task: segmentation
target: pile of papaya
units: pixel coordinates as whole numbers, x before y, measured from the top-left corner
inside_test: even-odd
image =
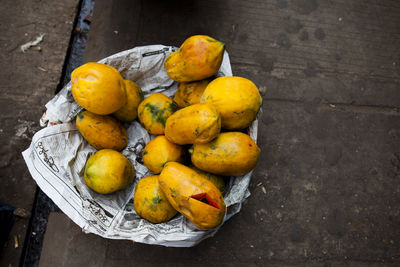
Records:
[[[74,70],[71,76],[72,94],[76,102],[85,109],[76,116],[76,126],[85,140],[98,150],[87,160],[84,171],[84,180],[89,188],[100,194],[109,194],[125,188],[135,181],[135,167],[120,151],[126,147],[128,139],[123,123],[138,119],[142,125],[154,138],[146,144],[142,152],[143,163],[153,175],[139,179],[134,190],[134,208],[138,215],[154,224],[168,221],[178,213],[182,214],[200,229],[210,229],[222,224],[226,211],[226,207],[223,196],[226,182],[230,176],[241,176],[252,170],[258,162],[260,150],[256,143],[246,134],[246,130],[255,119],[262,104],[262,99],[256,86],[252,81],[241,77],[215,77],[222,63],[225,47],[223,43],[205,35],[196,35],[185,40],[181,47],[166,58],[164,66],[169,77],[178,83],[178,89],[173,99],[161,93],[154,93],[145,98],[140,86],[133,81],[125,80],[117,70],[110,66],[98,63],[87,63]]]

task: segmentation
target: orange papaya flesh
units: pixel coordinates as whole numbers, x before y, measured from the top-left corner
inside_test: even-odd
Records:
[[[190,196],[192,198],[202,202],[206,204],[216,208],[219,209],[221,208],[219,204],[215,201],[213,200],[211,196],[210,196],[206,193],[201,193],[199,194],[198,194]]]

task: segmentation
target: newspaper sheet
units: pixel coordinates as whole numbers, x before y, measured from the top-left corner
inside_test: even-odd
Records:
[[[126,125],[128,136],[128,145],[122,152],[134,165],[136,172],[135,182],[127,188],[109,195],[98,194],[87,187],[84,181],[83,174],[86,161],[96,150],[86,142],[75,127],[74,118],[82,109],[73,99],[70,82],[52,99],[46,105],[47,111],[41,119],[41,124],[47,127],[34,134],[29,148],[22,153],[31,175],[38,185],[58,206],[61,210],[87,233],[94,233],[105,238],[132,240],[136,242],[176,247],[189,247],[197,244],[204,239],[214,235],[219,229],[200,230],[182,215],[178,215],[166,223],[154,224],[138,216],[133,207],[134,189],[137,183],[141,178],[152,175],[144,165],[142,159],[142,151],[145,146],[154,136],[149,135],[139,122],[135,121]],[[165,71],[164,64],[166,57],[178,48],[170,46],[152,45],[138,47],[115,54],[98,62],[114,66],[121,73],[124,78],[134,81],[140,86],[146,96],[153,93],[160,92],[172,98],[177,88],[177,83],[170,79]],[[250,195],[248,188],[251,172],[243,176],[230,178],[224,198],[227,206],[225,221],[240,211],[243,200]],[[228,54],[225,52],[222,64],[216,76],[233,76]],[[250,136],[256,141],[258,124],[257,120],[252,123],[249,129]]]

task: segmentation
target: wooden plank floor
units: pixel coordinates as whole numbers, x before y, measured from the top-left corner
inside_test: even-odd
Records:
[[[252,78],[260,86],[267,87],[266,99],[280,99],[303,101],[342,103],[359,105],[398,106],[400,102],[399,85],[400,3],[396,1],[385,1],[379,5],[377,1],[320,1],[312,0],[290,1],[281,0],[277,1],[165,1],[135,1],[97,1],[96,5],[94,21],[85,55],[86,60],[96,60],[116,52],[136,46],[159,43],[178,46],[189,36],[196,34],[207,34],[225,42],[232,61],[234,74]]]
[[[75,0],[62,1],[55,3],[45,0],[40,1],[2,1],[0,8],[0,45],[2,49],[0,53],[0,147],[0,202],[9,204],[19,209],[21,216],[17,217],[6,244],[0,250],[0,266],[19,266],[20,261],[27,234],[33,204],[35,199],[36,185],[30,174],[22,157],[21,152],[29,147],[32,135],[40,129],[39,120],[44,111],[44,105],[53,97],[60,80],[67,51],[71,32],[79,1]],[[20,49],[21,45],[34,40],[42,33],[45,34],[42,42],[23,53]],[[14,241],[15,236],[19,241],[16,249]]]
[[[185,264],[217,266],[263,266],[268,263],[277,266],[301,265],[318,266],[375,266],[400,265],[400,187],[399,183],[400,167],[400,2],[392,0],[381,1],[369,0],[340,1],[318,0],[181,1],[97,0],[84,61],[93,61],[135,46],[152,44],[179,45],[190,35],[206,34],[224,42],[230,55],[234,74],[254,80],[264,94],[263,112],[260,119],[259,142],[262,154],[250,186],[251,196],[245,203],[240,214],[234,217],[212,238],[191,249],[174,249],[115,241],[98,239],[97,247],[105,253],[103,266],[122,266],[129,264],[180,266]],[[69,246],[77,246],[84,252],[85,246],[79,247],[83,235]],[[85,253],[77,253],[73,262],[77,265]]]

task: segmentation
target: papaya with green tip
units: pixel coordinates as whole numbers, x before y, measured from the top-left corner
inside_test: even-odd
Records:
[[[207,88],[204,91],[200,101],[202,103],[207,103],[215,106],[221,116],[222,128],[230,130],[237,130],[246,128],[255,120],[262,104],[262,99],[256,85],[251,81],[245,78],[239,77],[219,77],[208,84]]]
[[[168,162],[165,166],[159,177],[159,183],[162,190],[166,196],[170,204],[179,212],[191,221],[192,221],[194,225],[200,229],[210,229],[219,226],[223,221],[226,211],[226,206],[221,193],[215,185],[192,169],[176,162]]]
[[[213,38],[205,35],[196,35],[187,38],[178,50],[168,56],[164,65],[167,71],[168,76],[172,79],[179,82],[188,82],[202,80],[212,76],[217,72],[221,65],[225,48],[225,44]]]
[[[206,144],[194,144],[192,149],[190,150],[191,154],[191,161],[198,169],[215,174],[226,176],[238,176],[243,175],[251,171],[256,165],[258,161],[260,150],[256,143],[246,134],[239,132],[226,132],[219,134],[219,136],[212,141]]]
[[[109,194],[127,187],[134,181],[135,175],[135,169],[132,163],[121,153],[111,149],[103,149],[98,151],[87,160],[84,171],[84,179],[88,187],[100,194]]]
[[[181,145],[199,143],[207,143],[214,139],[219,134],[221,127],[221,118],[216,108],[211,105],[205,104],[195,104],[179,110],[170,116],[166,122],[165,135],[171,142]]]

